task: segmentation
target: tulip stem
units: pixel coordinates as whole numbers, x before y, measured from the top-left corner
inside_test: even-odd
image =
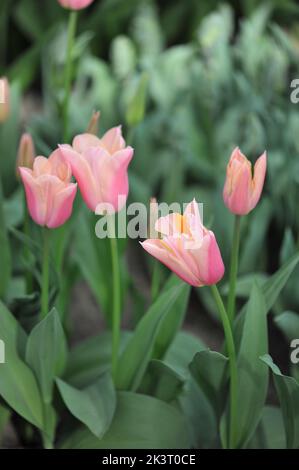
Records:
[[[119,348],[120,342],[121,316],[121,297],[120,274],[120,266],[118,248],[117,240],[115,232],[115,228],[114,215],[110,216],[112,217],[108,217],[109,233],[110,244],[111,250],[112,270],[113,290],[113,299],[112,322],[112,375],[115,380],[117,369]]]
[[[69,132],[68,125],[70,93],[71,93],[72,70],[73,60],[73,49],[75,38],[77,25],[78,11],[71,11],[69,16],[68,31],[67,47],[66,60],[64,82],[64,88],[65,92],[63,104],[63,139],[66,144],[68,141]]]
[[[236,214],[234,224],[234,230],[232,246],[230,268],[229,293],[228,297],[227,310],[228,314],[231,324],[233,323],[235,315],[235,307],[236,287],[238,268],[239,249],[240,241],[240,233],[241,217]]]
[[[43,242],[42,265],[42,273],[41,296],[41,318],[44,318],[48,314],[49,306],[49,264],[50,246],[50,242],[49,238],[50,232],[45,226],[43,229]]]
[[[233,335],[232,331],[231,324],[226,311],[221,297],[218,289],[216,285],[211,285],[211,291],[217,306],[219,312],[223,327],[229,359],[230,377],[230,408],[229,406],[230,413],[229,438],[228,440],[229,448],[235,448],[236,443],[237,421],[237,388],[238,384],[237,371],[237,363],[236,354]]]

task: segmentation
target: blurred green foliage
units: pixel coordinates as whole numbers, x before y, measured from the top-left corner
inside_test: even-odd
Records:
[[[241,273],[247,275],[255,271],[263,273],[272,272],[285,258],[286,250],[290,256],[298,246],[299,216],[297,203],[299,194],[299,118],[297,106],[290,101],[290,81],[298,75],[299,44],[297,20],[299,12],[296,2],[218,2],[177,1],[173,2],[98,0],[80,16],[80,29],[74,53],[76,65],[74,72],[75,79],[70,109],[72,135],[85,131],[93,110],[101,110],[101,132],[113,125],[126,123],[125,133],[135,148],[135,156],[131,169],[130,180],[131,186],[130,199],[145,202],[153,195],[164,201],[189,201],[194,197],[204,204],[205,223],[212,226],[218,237],[224,257],[228,261],[231,232],[231,216],[225,208],[221,196],[227,162],[231,151],[237,145],[254,161],[266,148],[269,156],[268,176],[262,200],[258,207],[243,223]],[[48,155],[62,139],[60,114],[63,95],[63,70],[65,62],[67,13],[52,1],[43,1],[43,7],[35,0],[20,0],[16,2],[6,0],[1,3],[2,71],[8,74],[13,84],[13,109],[11,118],[2,129],[2,147],[1,170],[4,175],[4,190],[7,197],[16,190],[14,159],[20,130],[23,126],[32,133],[39,153]],[[23,118],[20,124],[21,92],[29,92],[43,102],[34,113],[22,112]],[[299,301],[292,286],[293,297],[286,296],[283,310],[297,310]],[[209,309],[209,299],[202,295],[205,306]]]

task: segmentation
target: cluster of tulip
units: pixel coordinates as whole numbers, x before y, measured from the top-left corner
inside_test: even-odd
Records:
[[[155,224],[155,229],[159,234],[158,238],[145,240],[141,244],[146,251],[166,266],[185,282],[195,287],[210,286],[223,324],[230,367],[230,413],[229,446],[234,447],[236,440],[237,405],[236,400],[238,386],[236,356],[232,323],[234,318],[236,285],[240,234],[240,216],[246,215],[254,209],[260,199],[265,179],[267,163],[266,152],[259,157],[253,169],[248,159],[236,147],[230,158],[223,193],[224,203],[235,216],[235,227],[232,250],[228,304],[226,310],[216,285],[223,277],[225,269],[220,250],[213,232],[204,227],[195,200],[188,205],[183,215],[174,213],[159,218]],[[121,126],[111,128],[99,139],[95,134],[100,113],[94,113],[88,132],[76,136],[73,140],[72,145],[62,144],[47,158],[43,156],[36,156],[33,140],[29,134],[23,134],[20,143],[17,164],[17,175],[20,175],[25,191],[28,210],[35,223],[47,229],[54,229],[63,225],[71,216],[78,185],[82,197],[88,209],[94,212],[99,204],[110,204],[115,212],[121,211],[122,207],[119,202],[125,203],[129,193],[128,174],[128,167],[133,157],[134,149],[124,141]],[[114,296],[115,307],[112,322],[112,373],[116,371],[118,358],[120,321],[119,302],[120,288],[118,279]],[[5,121],[9,113],[9,87],[7,79],[2,79],[4,101],[0,105],[0,122]],[[93,0],[58,0],[63,7],[73,10],[79,10],[91,4]],[[46,271],[43,275],[42,290],[42,317],[48,315],[48,275]],[[66,88],[66,111],[68,103],[68,90],[69,86],[67,73]]]

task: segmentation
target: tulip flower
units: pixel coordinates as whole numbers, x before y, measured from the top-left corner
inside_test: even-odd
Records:
[[[62,7],[73,10],[80,10],[85,8],[89,6],[94,0],[58,0],[58,1]]]
[[[76,184],[71,182],[71,168],[61,155],[60,150],[56,150],[47,158],[39,156],[34,159],[32,170],[23,166],[19,168],[22,181],[25,189],[27,204],[31,218],[39,225],[54,228],[61,226],[70,217],[77,188]]]
[[[26,133],[24,133],[21,138],[19,145],[17,160],[17,178],[19,175],[19,167],[24,167],[28,168],[33,169],[33,165],[35,156],[36,156],[35,152],[35,148],[33,140],[30,134]]]
[[[141,244],[145,250],[172,270],[176,275],[189,284],[197,287],[216,284],[224,276],[224,266],[219,248],[214,233],[208,230],[203,226],[196,201],[194,199],[187,207],[183,215],[175,213],[159,218],[156,222],[155,229],[161,234],[162,238],[144,240]]]
[[[255,208],[260,198],[264,184],[267,162],[266,151],[259,157],[254,166],[254,170],[252,175],[252,166],[249,160],[241,152],[238,147],[232,152],[227,169],[226,181],[223,192],[223,196],[225,204],[231,212],[237,215],[246,215]]]
[[[10,110],[9,89],[9,84],[7,78],[6,79],[5,77],[0,79],[0,123],[5,122],[7,119],[9,115]]]
[[[72,171],[78,183],[83,198],[88,208],[94,212],[99,204],[109,204],[114,211],[120,211],[127,199],[129,189],[127,169],[130,162],[133,156],[133,148],[126,145],[121,132],[121,126],[110,129],[101,139],[91,134],[85,134],[79,135],[74,138],[72,147],[68,145],[61,145],[60,149],[67,162],[71,165]]]

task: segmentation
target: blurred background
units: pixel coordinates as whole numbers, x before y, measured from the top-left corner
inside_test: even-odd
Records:
[[[81,13],[75,51],[74,86],[71,101],[71,135],[84,132],[94,109],[101,111],[100,132],[122,123],[124,134],[136,150],[130,170],[130,201],[148,202],[152,195],[165,202],[187,202],[194,198],[204,203],[204,221],[216,234],[226,265],[228,265],[232,233],[232,216],[223,204],[222,195],[226,166],[231,152],[236,145],[253,161],[266,149],[269,157],[268,173],[263,196],[256,210],[242,222],[240,277],[237,289],[239,303],[248,296],[254,275],[261,283],[299,248],[299,105],[291,102],[291,81],[299,76],[299,4],[293,0],[278,1],[156,0],[95,0],[91,7]],[[1,152],[0,165],[6,200],[6,215],[11,231],[11,241],[17,254],[21,249],[19,229],[24,215],[23,193],[15,174],[15,161],[20,134],[26,130],[32,134],[38,154],[47,155],[63,140],[60,113],[63,96],[63,71],[66,57],[67,13],[53,0],[2,0],[0,6],[0,75],[7,75],[12,85],[12,109],[10,118],[1,128]],[[110,261],[108,248],[96,238],[87,220],[91,215],[79,207],[68,242],[69,255],[63,267],[64,278],[57,282],[53,297],[59,292],[58,302],[63,315],[70,311],[73,326],[72,337],[74,342],[102,329],[110,306],[111,279],[106,274]],[[123,266],[123,300],[125,307],[124,323],[129,326],[135,323],[149,303],[152,261],[135,240],[122,240],[121,249],[127,248]],[[289,373],[289,338],[299,338],[299,295],[297,270],[273,309],[270,319],[270,354],[285,373]],[[213,349],[220,347],[221,335],[208,290],[198,290],[192,293],[185,327],[199,336]],[[26,296],[22,278],[23,267],[20,255],[15,262],[14,274],[9,293],[9,305],[25,326],[30,319],[35,295]],[[169,273],[161,267],[160,280],[161,286]],[[227,290],[225,278],[220,288],[225,295]]]

